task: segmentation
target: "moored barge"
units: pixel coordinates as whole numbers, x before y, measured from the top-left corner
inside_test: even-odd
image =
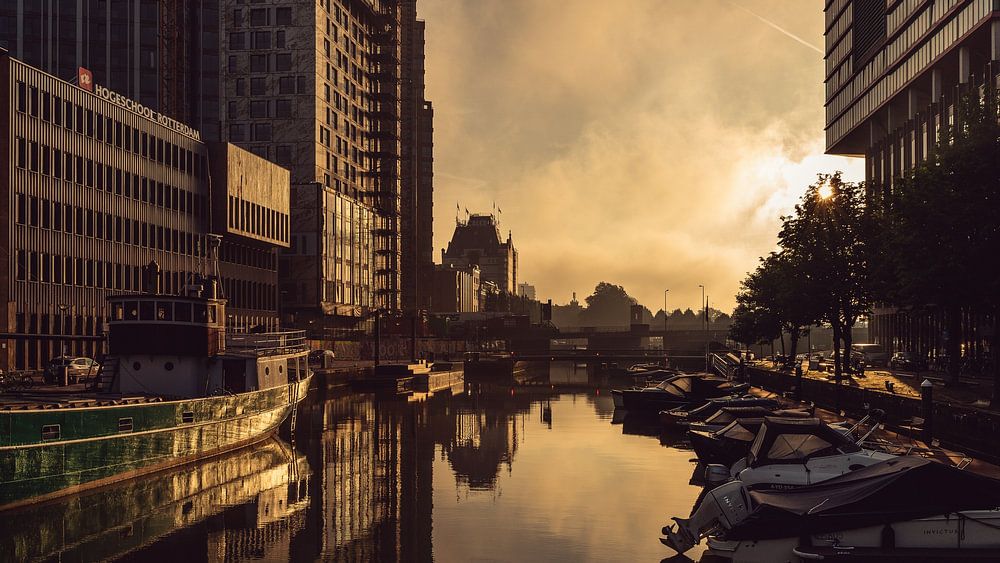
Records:
[[[307,361],[308,352],[304,332],[226,333],[225,300],[217,297],[215,279],[207,278],[179,297],[152,293],[111,296],[108,341],[109,352],[102,365],[98,392],[84,394],[7,396],[0,400],[0,511],[162,470],[259,442],[272,435],[306,395],[311,377]],[[156,279],[158,268],[152,263],[150,279]]]

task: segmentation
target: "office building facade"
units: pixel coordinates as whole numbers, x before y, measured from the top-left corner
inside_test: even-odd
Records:
[[[416,21],[414,0],[321,0],[317,2],[278,0],[257,3],[223,0],[220,6],[223,35],[221,48],[223,109],[221,119],[222,135],[229,141],[290,169],[293,187],[291,247],[281,255],[281,294],[285,309],[299,322],[318,322],[329,326],[349,328],[370,317],[371,310],[398,311],[404,309],[404,282],[415,290],[415,276],[409,275],[417,208],[430,215],[415,199],[417,178],[430,178],[413,146],[420,131],[429,131],[423,124],[423,47],[422,22]],[[419,302],[406,290],[407,308]]]
[[[830,154],[864,157],[869,200],[875,206],[894,189],[900,178],[931,156],[944,130],[956,120],[956,101],[985,81],[997,81],[1000,56],[1000,4],[993,0],[827,0],[825,7],[826,150]],[[884,345],[889,351],[900,350],[928,353],[943,348],[946,332],[941,314],[913,315],[879,303],[869,321],[870,341]]]
[[[0,302],[1,343],[0,369],[32,369],[42,367],[47,359],[60,354],[99,356],[103,349],[103,333],[107,312],[106,297],[112,293],[141,291],[141,269],[154,260],[160,267],[162,292],[179,293],[199,276],[212,273],[206,237],[212,231],[210,186],[232,192],[235,175],[210,180],[210,147],[198,140],[198,131],[97,84],[91,93],[12,58],[0,49],[0,131],[5,149],[0,152],[0,199],[7,206],[6,227],[0,230],[0,240],[8,265],[0,274],[0,286],[5,296]],[[288,208],[271,199],[254,201],[255,206],[270,209],[265,215],[285,225],[285,231],[254,242],[274,249],[287,243]],[[231,268],[223,283],[264,282],[272,294],[278,289],[274,258],[262,276]],[[233,298],[234,313],[267,311],[274,318],[274,298],[264,302],[261,295]],[[277,174],[265,192],[288,194],[287,178]],[[234,241],[241,233],[220,229],[216,232]],[[236,325],[248,326],[257,320],[234,319]]]
[[[218,0],[91,0],[23,1],[0,2],[0,48],[5,48],[15,58],[64,80],[74,82],[80,66],[90,71],[95,82],[192,127],[208,140],[218,140],[219,80],[219,23]]]

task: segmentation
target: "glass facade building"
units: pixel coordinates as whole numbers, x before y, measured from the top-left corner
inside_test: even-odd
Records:
[[[955,102],[987,81],[997,82],[1000,71],[1000,2],[996,0],[828,0],[825,5],[826,150],[830,154],[864,157],[869,201],[874,206],[897,187],[898,180],[931,156],[944,131],[955,122]],[[940,311],[927,314],[908,313],[886,304],[877,304],[869,321],[869,341],[885,346],[888,352],[902,350],[933,358],[945,348],[949,322]],[[970,335],[978,331],[965,329],[961,349],[965,352],[982,348]],[[963,312],[963,319],[951,319],[950,325],[973,326],[977,323],[972,312]]]

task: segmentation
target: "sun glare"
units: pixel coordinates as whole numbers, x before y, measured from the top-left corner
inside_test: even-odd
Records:
[[[833,194],[833,189],[831,185],[827,184],[823,184],[823,185],[819,187],[818,194],[821,199],[829,199]]]

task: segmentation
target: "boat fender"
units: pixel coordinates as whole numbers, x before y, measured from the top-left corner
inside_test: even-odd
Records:
[[[881,531],[881,547],[886,550],[893,550],[896,546],[895,532],[891,524],[886,524]]]

